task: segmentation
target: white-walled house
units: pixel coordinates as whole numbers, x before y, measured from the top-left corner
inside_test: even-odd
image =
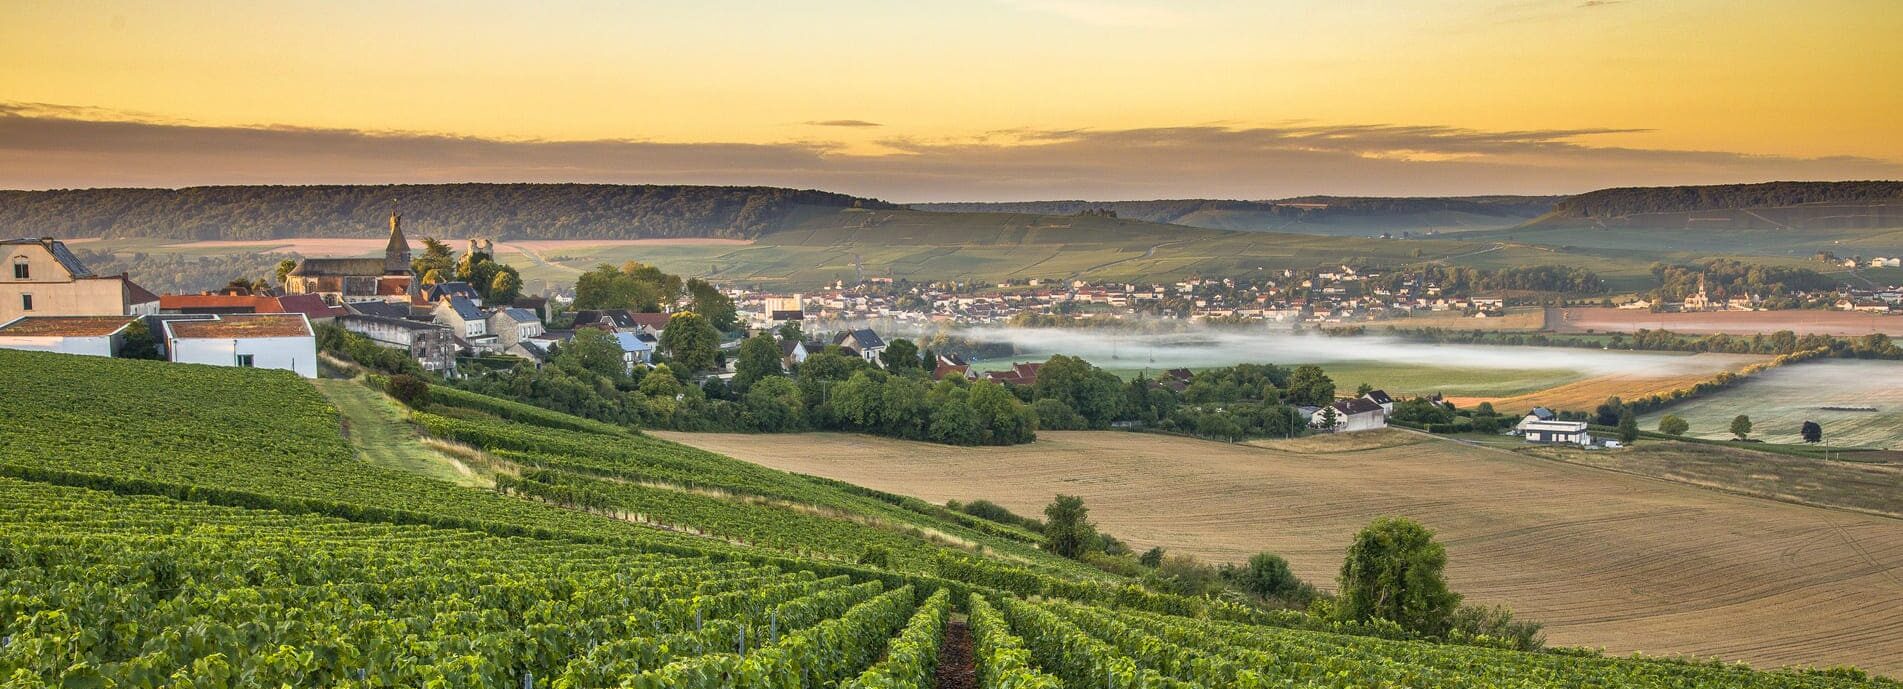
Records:
[[[636,366],[644,366],[651,363],[655,347],[653,343],[634,333],[626,332],[618,332],[611,334],[623,353],[624,368],[627,372],[632,373]]]
[[[130,316],[24,316],[0,325],[0,348],[109,357],[114,356],[121,347],[125,330],[136,319]]]
[[[170,360],[177,363],[194,363],[218,366],[263,368],[289,370],[307,378],[317,378],[317,358],[315,337],[307,317],[302,314],[223,314],[210,319],[164,321],[164,335]]]
[[[1364,398],[1353,398],[1335,401],[1331,406],[1335,409],[1335,432],[1349,432],[1387,428],[1386,413],[1381,405]],[[1321,415],[1317,414],[1312,419],[1320,419]]]
[[[497,336],[500,344],[505,350],[525,340],[545,334],[545,326],[532,310],[510,307],[497,309],[488,319],[488,331]]]

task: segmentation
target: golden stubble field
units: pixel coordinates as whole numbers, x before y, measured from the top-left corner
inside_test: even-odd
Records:
[[[1154,545],[1212,560],[1238,561],[1262,549],[1286,555],[1299,575],[1328,589],[1354,531],[1379,515],[1408,515],[1435,529],[1449,550],[1451,583],[1472,601],[1509,604],[1522,615],[1546,623],[1551,643],[1602,647],[1614,653],[1693,654],[1771,666],[1852,664],[1887,674],[1903,673],[1903,521],[1753,498],[1392,431],[1346,436],[1342,444],[1303,438],[1288,446],[1246,446],[1130,432],[1044,432],[1034,444],[1003,448],[961,448],[844,434],[774,435],[656,433],[664,437],[777,468],[834,478],[934,501],[985,498],[1032,516],[1057,492],[1083,496],[1097,524],[1141,549]]]
[[[1483,402],[1490,402],[1499,413],[1511,415],[1523,414],[1533,407],[1543,405],[1558,410],[1591,411],[1612,395],[1633,400],[1656,394],[1668,394],[1676,389],[1688,388],[1725,370],[1737,371],[1755,363],[1770,360],[1771,356],[1735,354],[1699,353],[1683,357],[1670,365],[1647,370],[1599,375],[1537,391],[1510,397],[1450,397],[1451,401],[1463,408],[1471,407]]]

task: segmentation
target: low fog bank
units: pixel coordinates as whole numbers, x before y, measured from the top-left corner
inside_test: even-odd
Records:
[[[1375,361],[1426,366],[1485,367],[1520,370],[1541,369],[1569,369],[1596,375],[1668,372],[1684,358],[1678,355],[1549,348],[1423,343],[1382,336],[1332,336],[1256,330],[1201,329],[1190,332],[1166,334],[1115,333],[1091,330],[1061,329],[989,328],[961,329],[961,336],[977,341],[1011,343],[1019,352],[1036,357],[1059,353],[1080,356],[1100,366],[1116,367],[1119,362],[1138,362],[1155,367],[1210,367],[1244,363],[1321,364],[1351,361]]]

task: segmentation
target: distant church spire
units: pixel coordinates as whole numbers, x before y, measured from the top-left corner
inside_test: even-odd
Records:
[[[408,273],[411,269],[411,254],[409,246],[401,228],[401,216],[393,209],[389,218],[390,231],[389,240],[386,246],[386,273]]]

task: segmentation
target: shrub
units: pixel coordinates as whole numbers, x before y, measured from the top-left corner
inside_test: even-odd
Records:
[[[421,378],[406,374],[397,374],[389,377],[385,385],[386,392],[399,401],[413,408],[419,408],[428,403],[429,393],[429,385],[427,381]]]

